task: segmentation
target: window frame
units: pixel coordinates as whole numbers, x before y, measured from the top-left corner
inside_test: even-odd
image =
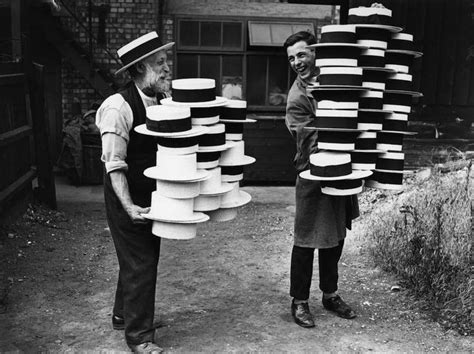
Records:
[[[257,55],[263,55],[269,57],[279,53],[283,53],[283,47],[269,46],[251,46],[249,42],[248,21],[254,21],[304,23],[312,22],[316,37],[320,37],[320,27],[330,23],[330,19],[325,20],[310,18],[289,18],[273,17],[269,18],[265,17],[243,16],[217,16],[211,15],[207,16],[201,15],[192,16],[188,15],[174,15],[174,19],[175,33],[177,34],[176,49],[174,52],[174,61],[173,76],[177,78],[177,58],[179,54],[208,55],[218,55],[221,63],[220,72],[220,79],[222,82],[222,56],[227,55],[242,55],[242,91],[245,100],[248,100],[247,95],[247,88],[248,84],[247,77],[247,66],[248,56]],[[240,49],[232,48],[215,47],[183,46],[179,44],[180,34],[180,24],[182,21],[217,22],[238,22],[242,23],[242,41]],[[247,110],[251,112],[285,113],[287,106],[274,106],[268,105],[268,83],[269,77],[266,73],[266,91],[265,105],[248,105]],[[291,82],[290,66],[288,64],[287,71],[288,90],[290,89],[293,82]],[[200,69],[198,61],[198,74]],[[268,58],[267,60],[267,72],[268,70]],[[218,88],[219,92],[222,88]]]

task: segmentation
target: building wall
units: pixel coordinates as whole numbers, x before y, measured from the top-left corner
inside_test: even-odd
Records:
[[[158,23],[158,1],[142,0],[112,0],[107,2],[110,6],[110,12],[106,15],[105,24],[106,44],[102,46],[93,41],[93,58],[98,65],[112,75],[120,66],[116,53],[117,49],[134,39],[151,31],[155,30],[159,32]],[[69,119],[75,112],[78,103],[83,114],[93,103],[103,100],[84,79],[80,76],[69,63],[63,62],[62,76],[63,80],[63,101],[64,117]],[[86,51],[90,47],[87,32],[77,21],[72,19],[66,11],[62,21],[65,27],[71,30],[75,34],[75,38]],[[65,2],[81,20],[84,25],[88,26],[88,0],[79,0],[73,1],[69,0]],[[172,32],[173,27],[168,18],[163,19],[164,42],[170,39],[174,36]],[[99,29],[99,16],[95,10],[92,17],[92,25],[93,33],[97,34]],[[128,79],[127,74],[116,77],[116,82],[123,85]],[[93,4],[101,4],[98,0]]]

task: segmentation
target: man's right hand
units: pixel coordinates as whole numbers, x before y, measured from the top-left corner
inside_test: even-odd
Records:
[[[125,209],[130,218],[134,224],[145,224],[149,222],[150,222],[150,220],[141,215],[146,214],[150,212],[150,207],[144,208],[141,207],[133,204],[131,205]]]

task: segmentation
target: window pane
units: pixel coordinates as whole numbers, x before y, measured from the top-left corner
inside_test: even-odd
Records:
[[[269,80],[268,99],[269,105],[276,106],[281,106],[286,105],[287,96],[288,68],[288,62],[286,57],[282,55],[283,56],[269,56]]]
[[[177,78],[193,78],[198,77],[198,55],[186,54],[178,54],[177,61]]]
[[[220,89],[221,85],[220,80],[220,56],[216,55],[201,55],[200,66],[200,78],[210,78],[216,80],[216,93],[220,95]]]
[[[247,101],[249,105],[265,105],[266,89],[266,66],[267,56],[248,56],[247,69]]]
[[[201,46],[217,47],[221,47],[221,22],[201,22]]]
[[[179,21],[180,29],[180,33],[179,44],[183,46],[199,46],[199,21]]]
[[[242,24],[235,22],[224,22],[223,25],[223,47],[227,47],[240,48],[242,44]]]
[[[243,99],[242,87],[243,69],[242,56],[223,56],[222,59],[223,66],[222,69],[222,96],[231,99]]]

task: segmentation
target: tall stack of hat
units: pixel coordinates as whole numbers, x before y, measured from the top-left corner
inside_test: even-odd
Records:
[[[255,162],[255,158],[250,156],[245,155],[245,144],[243,137],[244,124],[256,121],[247,118],[247,102],[243,100],[228,100],[221,110],[220,120],[225,126],[225,139],[231,147],[222,153],[219,161],[219,165],[222,172],[221,175],[222,181],[231,187],[230,191],[223,193],[219,209],[210,212],[209,215],[213,221],[227,221],[236,217],[238,208],[250,202],[251,196],[240,189],[240,182],[243,178],[243,172],[244,166],[251,164]]]
[[[376,188],[391,189],[401,189],[404,170],[399,168],[401,163],[403,167],[404,155],[401,151],[403,143],[403,136],[415,133],[407,132],[408,115],[411,111],[412,97],[421,95],[421,93],[413,92],[411,87],[412,77],[409,71],[414,59],[422,54],[413,50],[413,36],[405,33],[400,33],[403,29],[392,25],[392,11],[379,4],[374,4],[370,7],[360,7],[349,9],[349,15],[348,22],[356,26],[357,43],[366,45],[368,49],[363,52],[359,61],[359,65],[363,70],[363,85],[371,90],[362,94],[360,104],[359,117],[367,115],[378,116],[380,125],[370,127],[372,131],[360,135],[356,142],[356,150],[353,154],[353,158],[358,163],[357,167],[374,168],[374,174],[367,180],[367,186]],[[363,150],[368,151],[366,155],[360,155]],[[371,159],[363,158],[373,154]],[[387,164],[387,160],[393,161]]]
[[[215,95],[215,80],[203,78],[188,78],[184,79],[173,80],[171,86],[172,90],[172,94],[170,98],[162,99],[161,104],[168,106],[184,106],[190,109],[193,126],[201,126],[206,127],[206,132],[198,137],[197,160],[197,168],[207,171],[210,177],[199,182],[199,192],[194,201],[194,210],[198,212],[204,212],[209,213],[220,208],[221,204],[222,196],[232,190],[233,186],[227,184],[222,182],[221,171],[219,164],[221,154],[234,145],[226,140],[225,125],[219,122],[222,107],[227,103],[227,99]]]
[[[320,181],[322,193],[332,195],[352,195],[362,192],[363,179],[373,172],[367,171],[353,170],[350,153],[355,147],[355,140],[362,130],[358,125],[359,94],[367,89],[362,86],[362,69],[357,66],[361,51],[366,47],[356,43],[356,27],[351,25],[328,25],[321,28],[321,43],[308,46],[316,49],[316,66],[320,68],[320,73],[317,84],[308,86],[308,90],[319,103],[315,113],[316,119],[306,129],[318,131],[318,147],[320,151],[310,156],[310,169],[299,174],[301,178]]]
[[[156,166],[150,167],[144,171],[145,176],[156,180],[156,191],[152,192],[151,211],[143,216],[153,221],[152,233],[160,237],[174,239],[190,239],[196,237],[197,224],[209,220],[209,215],[194,211],[194,198],[199,195],[199,182],[210,177],[208,172],[197,168],[197,138],[206,132],[208,128],[192,125],[190,109],[186,107],[168,107],[160,105],[146,107],[146,123],[138,126],[135,129],[138,133],[156,137],[157,141]]]

